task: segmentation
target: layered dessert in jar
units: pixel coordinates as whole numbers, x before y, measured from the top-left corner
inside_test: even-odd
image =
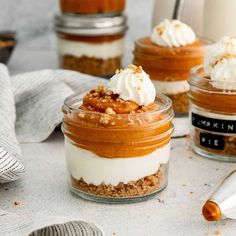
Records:
[[[236,161],[236,80],[236,38],[225,37],[209,48],[205,57],[204,65],[193,68],[191,72],[191,77],[189,81],[191,89],[189,93],[191,104],[190,108],[191,126],[191,136],[193,149],[198,153],[204,156],[215,159],[226,161]]]
[[[205,46],[208,42],[198,39],[192,29],[187,25],[177,20],[170,20],[166,19],[155,27],[150,37],[139,38],[135,43],[134,58],[134,64],[142,66],[147,73],[149,73],[156,88],[162,93],[166,94],[172,99],[174,111],[178,115],[187,114],[189,103],[187,94],[189,90],[189,86],[187,81],[189,77],[189,72],[192,67],[203,63],[204,51]]]
[[[106,17],[97,17],[99,16],[90,17],[78,15],[64,15],[56,17],[56,28],[58,39],[58,51],[60,64],[61,68],[78,71],[84,73],[96,76],[106,77],[114,74],[116,69],[121,67],[123,53],[124,51],[124,38],[126,27],[126,20],[125,16]]]
[[[124,10],[125,6],[125,0],[60,0],[60,4],[61,10],[63,13],[92,14],[99,14],[104,13],[102,14],[120,13]]]
[[[128,202],[144,200],[166,187],[167,183],[168,165],[170,154],[170,140],[173,129],[172,121],[173,117],[173,112],[170,99],[164,95],[156,94],[155,89],[148,75],[141,68],[131,65],[123,70],[117,70],[115,75],[111,79],[106,86],[101,86],[81,95],[73,95],[66,100],[63,109],[64,113],[63,130],[65,137],[65,142],[66,158],[69,175],[69,183],[72,191],[84,198],[96,201],[105,202]]]

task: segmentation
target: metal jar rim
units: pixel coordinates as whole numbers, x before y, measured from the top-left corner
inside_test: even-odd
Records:
[[[90,36],[113,35],[125,32],[127,28],[127,17],[124,15],[104,15],[102,16],[94,15],[72,14],[65,14],[61,15],[56,15],[55,18],[54,23],[56,32],[60,33],[64,33],[76,35]]]

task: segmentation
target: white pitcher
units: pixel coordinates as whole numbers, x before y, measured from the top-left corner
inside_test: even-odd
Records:
[[[203,16],[204,0],[185,0],[183,6],[181,13],[181,20],[191,26],[198,36],[199,35],[203,35]],[[175,3],[176,0],[154,0],[154,6],[153,11],[154,9],[153,16],[153,26],[157,25],[157,24],[165,18],[167,18],[171,19],[173,14]]]
[[[232,36],[236,36],[236,20],[235,22],[234,17],[236,10],[236,0],[185,0],[184,3],[181,14],[181,20],[191,26],[197,35],[203,36],[214,40],[218,40],[225,35]],[[153,19],[153,26],[156,25],[165,18],[172,18],[175,2],[177,0],[155,0],[154,6]]]
[[[236,36],[236,23],[235,19],[236,5],[236,0],[205,0],[204,21],[204,33],[207,37],[215,40],[219,40],[222,36],[226,35],[231,36]]]

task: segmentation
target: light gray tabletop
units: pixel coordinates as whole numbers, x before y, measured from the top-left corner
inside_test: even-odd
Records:
[[[169,178],[169,184],[167,188],[153,199],[146,202],[126,205],[111,205],[99,204],[83,200],[75,196],[70,193],[67,184],[67,176],[65,166],[65,162],[63,136],[59,130],[56,130],[48,140],[42,143],[30,144],[23,144],[22,146],[25,163],[27,170],[25,176],[20,180],[13,183],[0,185],[0,209],[18,214],[24,216],[32,217],[37,214],[46,215],[72,216],[95,224],[101,228],[107,236],[150,236],[154,235],[167,236],[175,235],[180,236],[184,235],[188,236],[209,235],[221,235],[232,236],[236,235],[236,222],[229,220],[216,223],[209,223],[205,221],[201,215],[201,208],[212,186],[216,183],[233,168],[236,164],[222,163],[205,159],[198,156],[192,152],[189,146],[189,138],[187,137],[172,140],[172,145]],[[37,52],[25,51],[19,48],[15,53],[10,63],[10,68],[12,73],[29,70],[44,68],[55,68],[56,53],[50,52],[41,52],[40,56],[31,60],[26,58],[22,59],[23,53],[32,59],[32,54]],[[15,201],[19,201],[19,205],[14,204]],[[32,67],[30,63],[35,64]],[[29,63],[24,65],[21,63]],[[37,65],[36,62],[41,63]]]

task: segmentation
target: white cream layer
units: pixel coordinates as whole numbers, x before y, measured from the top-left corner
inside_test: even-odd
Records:
[[[84,56],[97,58],[104,59],[114,58],[119,57],[123,55],[124,47],[124,39],[114,40],[110,42],[98,43],[92,43],[80,42],[62,39],[58,39],[58,50],[60,55],[69,55],[73,56],[78,57]]]
[[[152,80],[153,83],[156,89],[156,90],[160,92],[168,95],[172,95],[181,93],[188,92],[190,88],[190,87],[187,81],[186,80],[182,81],[162,81]]]
[[[78,147],[74,145],[67,139],[65,139],[65,146],[67,165],[68,169],[70,173],[74,178],[78,180],[81,178],[88,184],[100,185],[101,183],[110,184],[115,186],[121,182],[126,184],[130,181],[135,181],[146,176],[156,173],[160,166],[160,164],[165,164],[169,161],[170,153],[170,144],[168,144],[163,147],[158,149],[152,153],[148,155],[142,157],[124,158],[115,158],[111,159],[107,158],[103,158],[87,150]]]

